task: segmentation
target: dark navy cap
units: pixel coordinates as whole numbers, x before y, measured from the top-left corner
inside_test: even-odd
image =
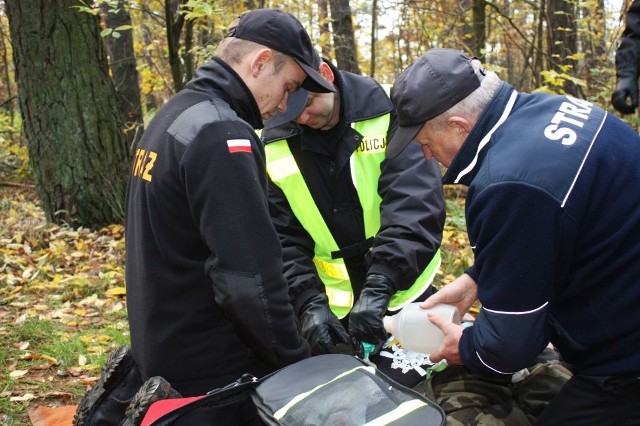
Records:
[[[266,46],[291,57],[303,70],[308,75],[302,84],[302,88],[319,93],[334,92],[333,88],[313,66],[314,55],[315,51],[308,34],[298,19],[293,15],[278,9],[255,9],[241,15],[237,26],[231,29],[228,36],[248,40]]]
[[[388,145],[386,152],[386,158],[393,158],[400,154],[415,137],[425,123],[443,113],[465,98],[480,86],[482,76],[477,74],[471,64],[472,58],[467,57],[463,52],[455,49],[438,48],[429,50],[400,74],[391,90],[391,99],[397,111],[399,126]]]

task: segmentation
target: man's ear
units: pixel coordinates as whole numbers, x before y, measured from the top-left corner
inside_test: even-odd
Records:
[[[329,65],[326,62],[322,61],[318,69],[320,73],[329,83],[333,84],[335,77],[333,71]]]
[[[450,127],[454,127],[457,132],[460,133],[464,132],[469,133],[471,130],[472,126],[467,119],[459,116],[452,116],[448,118],[447,122]]]
[[[265,69],[266,63],[270,60],[273,55],[272,49],[267,48],[262,48],[255,52],[250,64],[251,75],[255,78]]]

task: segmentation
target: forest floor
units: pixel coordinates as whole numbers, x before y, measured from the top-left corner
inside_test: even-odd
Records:
[[[0,207],[0,252],[2,259],[0,270],[0,384],[0,425],[30,425],[28,412],[39,406],[56,406],[76,404],[87,389],[97,381],[100,369],[109,352],[120,345],[128,342],[128,328],[126,315],[124,281],[124,249],[123,226],[115,225],[94,231],[47,224],[33,189],[27,185],[20,187],[2,187]]]
[[[129,342],[126,308],[124,276],[124,229],[122,225],[113,225],[94,231],[47,223],[32,186],[26,185],[0,186],[0,253],[2,257],[0,275],[0,426],[31,425],[29,416],[39,407],[67,406],[77,404],[83,395],[98,379],[102,364],[112,349]],[[443,240],[443,262],[436,286],[449,282],[469,265],[472,259],[464,227],[463,205],[464,193],[447,190],[448,217]]]

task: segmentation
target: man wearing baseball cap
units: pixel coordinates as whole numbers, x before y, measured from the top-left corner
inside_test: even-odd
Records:
[[[390,85],[382,85],[370,78],[338,69],[328,60],[317,57],[314,65],[336,89],[336,93],[312,93],[302,89],[289,97],[287,111],[266,122],[262,135],[267,156],[267,169],[270,179],[269,201],[272,218],[283,246],[285,276],[289,281],[291,301],[300,320],[301,329],[314,354],[345,351],[341,344],[350,342],[349,334],[353,335],[356,352],[363,350],[362,341],[382,349],[382,354],[373,351],[370,358],[380,370],[406,387],[424,381],[429,358],[422,354],[411,354],[389,341],[382,319],[389,312],[396,312],[412,301],[423,300],[433,292],[432,283],[441,261],[439,250],[445,218],[445,206],[440,169],[436,161],[419,161],[422,155],[419,145],[412,146],[392,161],[385,161],[385,146],[397,127],[396,114],[389,98]],[[413,368],[395,368],[410,359]],[[288,167],[282,164],[296,165],[291,172]]]
[[[537,420],[538,424],[554,425],[640,424],[640,261],[640,190],[640,136],[622,121],[588,101],[565,95],[520,93],[493,73],[485,71],[477,60],[451,49],[432,49],[401,73],[392,90],[392,100],[398,112],[400,127],[388,147],[387,156],[395,157],[413,140],[421,145],[425,158],[435,158],[448,168],[442,182],[469,186],[466,202],[467,229],[476,260],[471,269],[425,301],[423,308],[442,302],[456,305],[463,314],[478,299],[482,308],[473,326],[463,329],[432,314],[428,318],[445,332],[445,342],[431,357],[434,362],[443,359],[477,373],[505,378],[527,366],[551,342],[574,374]]]
[[[233,382],[247,372],[259,377],[311,355],[308,343],[300,335],[282,272],[282,250],[268,212],[264,149],[253,129],[263,127],[262,121],[286,110],[288,96],[301,87],[316,92],[334,91],[313,66],[313,44],[301,23],[292,15],[276,9],[256,9],[241,16],[229,29],[228,36],[219,43],[216,57],[196,70],[194,78],[157,112],[136,149],[129,182],[126,206],[126,283],[131,346],[119,348],[107,362],[100,379],[79,404],[74,424],[119,424],[130,401],[143,382],[147,381],[129,407],[128,422],[138,425],[151,401],[159,398],[200,395]]]

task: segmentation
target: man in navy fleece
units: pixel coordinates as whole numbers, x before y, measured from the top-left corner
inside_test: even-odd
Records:
[[[575,374],[536,421],[545,425],[567,425],[640,424],[640,238],[640,137],[621,120],[587,101],[568,96],[520,93],[457,49],[431,49],[399,76],[390,95],[398,112],[399,127],[386,152],[393,159],[413,140],[421,144],[425,158],[437,158],[448,170],[442,181],[469,186],[466,202],[467,228],[476,263],[464,274],[425,301],[423,308],[439,303],[452,303],[464,313],[477,298],[483,307],[473,326],[465,329],[433,314],[428,317],[445,332],[445,342],[431,356],[433,361],[444,359],[478,373],[504,377],[527,366],[551,341]]]

